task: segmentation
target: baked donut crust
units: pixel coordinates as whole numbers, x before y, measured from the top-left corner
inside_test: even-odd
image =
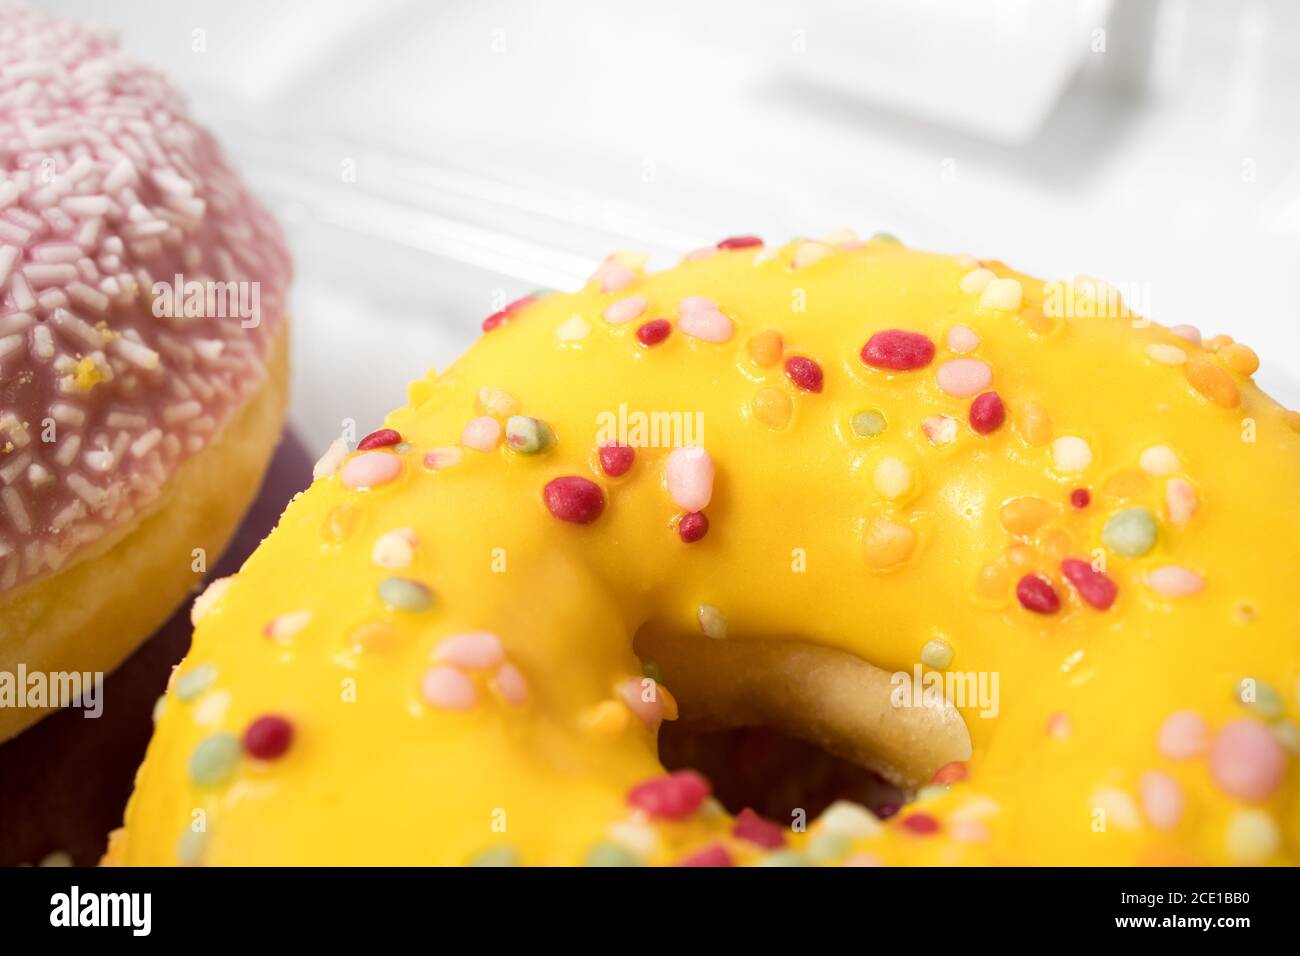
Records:
[[[150,511],[91,546],[77,563],[0,596],[0,671],[17,674],[20,663],[28,672],[110,673],[203,582],[205,569],[221,555],[256,493],[283,426],[289,379],[289,337],[287,321],[276,330],[267,358],[265,382],[207,446],[178,466]],[[0,740],[7,739],[55,708],[0,708]],[[203,549],[203,570],[195,571],[195,549]]]

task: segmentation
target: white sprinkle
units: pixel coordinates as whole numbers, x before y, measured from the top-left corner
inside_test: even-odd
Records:
[[[156,351],[132,339],[123,336],[115,339],[110,346],[110,350],[137,367],[149,370],[158,369],[160,362],[160,356]]]
[[[1153,360],[1160,364],[1171,366],[1178,366],[1184,364],[1188,358],[1185,351],[1177,346],[1162,344],[1153,344],[1147,346],[1145,350],[1147,355]]]
[[[1021,284],[1018,280],[1009,278],[997,278],[990,281],[983,290],[979,303],[979,308],[1014,312],[1020,308],[1023,294]]]
[[[138,459],[149,453],[157,446],[162,437],[162,431],[156,427],[142,435],[131,444],[130,449],[132,456]]]
[[[963,275],[959,283],[959,287],[962,292],[969,294],[982,293],[989,284],[996,277],[993,272],[985,268],[977,268]]]
[[[1092,450],[1084,439],[1074,436],[1063,436],[1053,441],[1052,446],[1053,459],[1057,468],[1066,472],[1076,473],[1084,471],[1091,465],[1093,458]]]
[[[1161,476],[1168,475],[1178,470],[1180,465],[1179,460],[1175,452],[1167,446],[1158,445],[1149,447],[1142,452],[1139,458],[1139,464],[1142,470],[1153,476]]]

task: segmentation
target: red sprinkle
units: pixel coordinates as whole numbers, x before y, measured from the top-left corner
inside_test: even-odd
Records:
[[[792,356],[785,361],[785,372],[792,382],[799,388],[819,394],[823,388],[823,372],[821,366],[813,360],[799,356]]]
[[[735,866],[732,857],[723,845],[718,843],[698,852],[678,862],[677,866],[688,867],[730,867]]]
[[[997,392],[985,392],[976,397],[970,406],[969,419],[972,429],[980,434],[988,434],[994,432],[1004,423],[1006,416],[1005,406]]]
[[[637,328],[636,335],[638,340],[643,346],[651,347],[660,343],[668,337],[672,328],[670,321],[662,317],[648,321]]]
[[[734,249],[739,249],[758,246],[762,246],[764,244],[762,239],[756,236],[748,235],[743,235],[723,239],[717,243],[717,248],[721,250]]]
[[[633,447],[612,443],[601,446],[598,451],[599,462],[604,473],[611,477],[620,477],[629,471],[635,460],[636,453]]]
[[[1080,559],[1069,558],[1062,560],[1061,567],[1063,575],[1078,591],[1083,600],[1098,610],[1108,610],[1113,604],[1117,595],[1117,585],[1109,576],[1092,568],[1091,564]]]
[[[690,512],[682,516],[678,523],[678,531],[682,541],[686,543],[693,543],[703,538],[707,533],[709,525],[707,517],[701,512]]]
[[[1072,506],[1078,509],[1087,508],[1091,501],[1091,496],[1088,488],[1077,488],[1072,491],[1070,495],[1070,502]]]
[[[511,303],[501,310],[493,314],[483,321],[481,326],[484,333],[489,332],[508,321],[522,307],[536,301],[530,296],[526,296]]]
[[[252,757],[263,760],[273,760],[283,756],[288,750],[293,740],[293,724],[285,718],[274,714],[268,714],[257,718],[246,728],[243,738],[243,749]]]
[[[932,783],[938,785],[946,785],[966,779],[969,775],[965,762],[955,761],[946,764],[939,768],[932,779]]]
[[[384,428],[375,431],[362,438],[357,447],[357,451],[362,451],[395,445],[402,441],[402,436],[394,429]]]
[[[935,344],[924,334],[895,329],[875,333],[861,349],[861,358],[864,363],[873,367],[897,370],[915,370],[929,365],[935,356]]]
[[[703,776],[693,770],[682,770],[638,784],[630,790],[627,797],[629,804],[645,812],[653,818],[676,820],[682,820],[692,816],[711,792],[711,786]]]
[[[934,817],[925,813],[914,813],[900,821],[900,826],[912,833],[919,835],[930,835],[939,831],[941,823]]]
[[[778,824],[762,817],[751,808],[745,808],[736,818],[732,832],[735,837],[769,849],[775,849],[785,845],[785,830]]]
[[[897,814],[901,809],[901,805],[893,802],[882,802],[871,809],[874,815],[881,820],[889,819]]]
[[[1060,610],[1060,598],[1050,582],[1040,575],[1031,573],[1024,576],[1019,580],[1016,589],[1017,597],[1023,607],[1030,611],[1041,614],[1054,614]]]
[[[604,493],[598,485],[588,479],[577,476],[566,476],[551,480],[544,488],[543,495],[546,505],[553,515],[563,521],[584,525],[595,521],[601,514],[605,505]]]

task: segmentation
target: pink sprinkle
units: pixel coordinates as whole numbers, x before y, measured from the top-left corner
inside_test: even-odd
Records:
[[[643,346],[652,347],[664,341],[669,335],[671,331],[671,323],[666,319],[658,318],[649,321],[638,327],[636,334],[638,340]]]
[[[703,538],[707,533],[709,526],[708,518],[702,513],[693,512],[684,515],[679,519],[678,530],[681,540],[686,543],[693,543]]]
[[[885,864],[877,857],[871,854],[865,853],[856,853],[846,858],[843,862],[844,867],[866,867],[870,868],[881,867]]]
[[[1155,568],[1147,574],[1147,581],[1151,588],[1159,594],[1166,597],[1184,597],[1198,594],[1205,589],[1205,581],[1201,576],[1184,567],[1171,565]]]
[[[738,249],[760,246],[764,244],[762,239],[756,236],[748,235],[744,235],[725,238],[717,243],[717,248],[721,250]]]
[[[1049,715],[1046,726],[1047,734],[1055,740],[1066,740],[1071,736],[1073,728],[1072,720],[1068,714],[1062,711],[1057,711]]]
[[[608,306],[603,313],[605,320],[612,324],[621,324],[632,320],[640,316],[648,306],[645,296],[633,295],[615,302]]]
[[[363,451],[396,445],[402,441],[400,433],[393,429],[385,428],[374,431],[363,438],[357,445],[357,451]]]
[[[1198,503],[1196,490],[1189,482],[1181,478],[1171,478],[1166,485],[1166,512],[1171,522],[1176,525],[1183,525],[1190,521],[1197,511]]]
[[[1077,509],[1083,509],[1089,507],[1091,500],[1091,496],[1088,488],[1076,488],[1071,492],[1069,500],[1072,506]]]
[[[896,329],[891,329],[875,333],[862,348],[860,355],[863,362],[871,367],[896,370],[914,370],[928,366],[934,357],[935,349],[933,341],[923,334]]]
[[[421,679],[421,693],[427,703],[435,707],[448,710],[466,711],[474,707],[477,701],[477,694],[473,684],[462,672],[452,667],[438,666],[427,670]]]
[[[1168,331],[1198,346],[1202,345],[1202,337],[1198,328],[1194,326],[1185,324],[1172,326]]]
[[[1173,760],[1188,759],[1199,755],[1205,751],[1209,735],[1208,726],[1201,716],[1191,710],[1176,711],[1164,720],[1157,734],[1157,748],[1162,755]]]
[[[792,356],[785,361],[785,372],[792,382],[801,389],[815,393],[820,393],[823,388],[823,372],[821,366],[813,360],[799,356]]]
[[[377,487],[392,481],[400,473],[402,465],[401,459],[394,455],[380,451],[368,451],[356,456],[345,464],[342,470],[341,478],[345,487],[352,489],[365,489]]]
[[[611,443],[599,447],[598,454],[600,465],[605,474],[611,477],[620,477],[628,472],[634,464],[636,455],[635,448],[615,443]]]
[[[678,324],[683,333],[706,342],[715,343],[724,343],[730,339],[734,330],[734,325],[730,319],[722,313],[712,301],[703,297],[693,296],[682,300],[679,306]]]
[[[935,774],[931,782],[937,785],[948,785],[966,779],[968,775],[968,770],[966,764],[960,761],[955,761],[943,765]]]
[[[990,838],[991,834],[986,824],[978,820],[968,819],[958,821],[952,824],[950,831],[951,837],[958,842],[971,843],[985,842]]]
[[[689,252],[683,257],[685,261],[702,261],[713,257],[718,251],[716,247],[706,247],[695,248]]]
[[[543,496],[546,505],[553,515],[563,521],[585,525],[593,522],[602,514],[605,503],[603,491],[594,482],[579,476],[566,476],[551,480],[543,489]]]
[[[735,837],[768,849],[776,849],[785,845],[786,840],[783,828],[778,824],[762,817],[751,808],[745,807],[735,819],[732,832]]]
[[[594,280],[598,281],[602,292],[609,293],[615,293],[625,288],[637,279],[637,274],[619,261],[610,259],[601,265],[593,276]]]
[[[1213,743],[1209,757],[1211,777],[1220,789],[1230,795],[1246,801],[1262,801],[1271,796],[1282,782],[1286,758],[1282,746],[1265,725],[1248,719],[1240,719],[1231,722],[1222,728]]]
[[[1004,423],[1006,415],[1005,407],[999,395],[995,392],[985,392],[976,397],[970,407],[969,419],[972,429],[980,434],[989,434],[996,430]]]
[[[658,687],[649,679],[632,678],[625,681],[619,686],[619,693],[629,709],[652,732],[657,731],[663,720],[662,702],[658,694]],[[654,687],[653,699],[649,700],[644,699],[649,688],[646,682]]]
[[[424,457],[423,462],[424,466],[432,470],[436,470],[451,467],[463,461],[463,450],[457,447],[431,449]]]
[[[630,790],[627,797],[629,804],[643,811],[651,817],[659,819],[682,820],[692,816],[711,792],[710,784],[703,776],[693,770],[680,770],[664,776],[653,778],[635,786]]]
[[[528,702],[529,696],[528,684],[521,671],[512,662],[506,661],[500,665],[494,677],[494,686],[503,699],[508,703],[514,706],[523,706]]]
[[[1174,829],[1182,818],[1184,807],[1184,794],[1178,781],[1164,772],[1150,771],[1142,775],[1139,782],[1139,791],[1143,807],[1149,820],[1156,829],[1166,831]]]
[[[1067,558],[1061,562],[1062,574],[1076,589],[1084,601],[1097,610],[1106,611],[1112,606],[1117,596],[1117,584],[1106,574],[1094,569],[1089,562],[1073,558]]]
[[[502,426],[496,419],[489,416],[480,416],[470,420],[463,429],[461,437],[461,445],[482,452],[490,452],[496,449],[500,442],[502,434]]]
[[[505,652],[499,637],[494,633],[482,631],[457,634],[443,639],[435,649],[434,661],[469,670],[488,670],[498,666],[505,661]]]
[[[992,381],[992,370],[984,361],[970,358],[961,358],[947,361],[940,366],[937,372],[937,382],[941,390],[955,397],[971,397],[986,389]]]
[[[959,354],[967,353],[976,349],[980,343],[980,338],[974,331],[963,325],[955,325],[949,331],[947,337],[947,343],[950,350]]]
[[[723,845],[718,843],[696,853],[678,862],[677,866],[686,867],[731,867],[735,865],[729,853]]]
[[[914,813],[900,821],[900,826],[911,833],[918,835],[930,835],[939,831],[940,823],[934,816],[924,813]]]
[[[715,470],[714,464],[708,452],[702,448],[692,446],[675,449],[668,457],[666,464],[666,484],[671,497],[677,506],[688,512],[699,512],[708,506],[711,499]]]
[[[1060,598],[1050,582],[1040,575],[1030,573],[1019,579],[1016,590],[1017,597],[1022,606],[1031,612],[1048,615],[1057,613],[1060,608]]]

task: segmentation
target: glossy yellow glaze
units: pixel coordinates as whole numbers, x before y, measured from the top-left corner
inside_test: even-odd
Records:
[[[597,285],[528,303],[449,368],[410,386],[410,402],[385,422],[404,437],[399,478],[369,490],[347,489],[338,474],[322,478],[289,505],[280,523],[202,619],[178,676],[211,664],[212,686],[186,701],[170,689],[110,863],[167,865],[182,857],[207,863],[466,863],[484,850],[510,851],[524,864],[579,864],[593,845],[613,839],[649,863],[671,863],[721,839],[740,863],[759,862],[767,851],[730,835],[730,818],[710,804],[687,822],[648,822],[625,801],[630,786],[662,773],[652,730],[620,716],[616,685],[641,673],[632,638],[645,625],[707,640],[697,622],[701,604],[720,609],[730,642],[792,637],[845,650],[885,669],[911,672],[928,640],[944,639],[954,651],[948,670],[998,675],[997,717],[961,707],[975,748],[965,781],[928,789],[896,819],[826,856],[851,862],[1117,864],[1247,862],[1228,834],[1235,813],[1259,809],[1281,829],[1280,847],[1261,861],[1293,863],[1300,848],[1300,802],[1292,753],[1282,785],[1258,804],[1229,797],[1214,783],[1206,756],[1172,761],[1157,750],[1157,729],[1174,710],[1195,710],[1213,731],[1237,718],[1268,722],[1283,740],[1294,736],[1300,659],[1300,508],[1300,436],[1293,416],[1209,352],[1159,327],[1120,317],[1062,317],[1040,282],[985,262],[999,276],[1020,279],[1024,298],[1016,311],[979,308],[981,294],[960,289],[976,262],[871,240],[795,257],[802,246],[724,251],[603,293]],[[623,404],[629,412],[703,413],[703,444],[718,467],[706,539],[681,542],[663,470],[669,448],[642,448],[626,476],[605,478],[594,455],[600,425]],[[526,706],[509,705],[478,675],[479,703],[464,713],[430,707],[419,685],[441,638],[481,629],[495,632],[531,688]],[[462,462],[434,471],[421,465],[427,450],[455,446],[484,386],[503,389],[555,432],[554,446],[539,455],[465,450]],[[970,399],[946,395],[935,383],[954,324],[973,330],[1009,414],[999,430],[979,436],[966,424]],[[275,762],[239,757],[225,783],[200,787],[186,769],[199,742],[217,731],[236,734],[263,713],[285,714],[297,731],[290,752]],[[891,327],[924,333],[938,345],[934,362],[919,371],[887,372],[865,366],[858,353],[871,334]],[[557,521],[543,504],[542,486],[560,475],[585,475],[605,490],[605,512],[586,527]],[[1133,560],[1103,549],[1105,519],[1128,506],[1147,506],[1160,522],[1155,550]],[[879,515],[916,530],[918,544],[901,566],[873,571],[864,555],[864,529]],[[1109,611],[1087,607],[1059,572],[1061,556],[1102,559],[1120,594]],[[693,339],[676,328],[676,305],[687,296],[709,297],[735,322],[735,335],[721,345]],[[1162,364],[1146,352],[1155,343],[1221,368],[1239,393],[1237,406],[1218,405],[1191,384],[1185,367]],[[1168,774],[1183,792],[1185,808],[1172,830],[1152,826],[1139,787],[1148,770]],[[391,610],[376,589],[392,573],[426,583],[436,598],[427,611]],[[1016,601],[1015,580],[1031,570],[1047,576],[1063,600],[1059,614],[1033,615]],[[1144,580],[1150,569],[1171,564],[1194,569],[1207,581],[1201,595],[1162,598]],[[418,540],[411,567],[393,572],[372,562],[375,539],[395,528],[413,528]],[[1196,488],[1197,512],[1179,527],[1165,517],[1165,483],[1180,476]],[[774,355],[811,357],[825,370],[820,394],[794,388]],[[876,465],[890,455],[911,466],[911,489],[890,501],[877,490]],[[1051,438],[1083,437],[1094,459],[1079,475],[1055,467]],[[643,316],[615,327],[601,317],[609,304],[636,293],[649,300]],[[1158,477],[1140,469],[1141,452],[1158,444],[1174,450],[1178,470]],[[652,349],[637,344],[636,327],[654,316],[674,319],[673,334]],[[879,410],[888,426],[878,437],[856,437],[849,420],[864,409]],[[269,620],[305,610],[311,621],[289,638],[263,635]],[[1241,703],[1243,677],[1275,691],[1281,710]],[[920,423],[944,414],[956,419],[956,440],[937,447]],[[916,812],[936,818],[940,832],[921,836],[898,823]],[[790,840],[797,852],[821,829],[815,820]],[[1014,507],[1004,528],[1005,502],[1031,495],[1047,504]],[[1088,508],[1070,506],[1071,490],[1091,489]]]

